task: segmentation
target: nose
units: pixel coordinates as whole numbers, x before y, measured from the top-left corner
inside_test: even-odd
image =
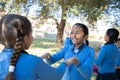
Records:
[[[70,36],[73,38],[77,37],[76,36],[76,34],[74,33]]]

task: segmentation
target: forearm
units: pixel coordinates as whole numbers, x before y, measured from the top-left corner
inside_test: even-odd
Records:
[[[92,71],[91,67],[82,65],[78,66],[76,66],[78,71],[79,71],[79,72],[86,80],[90,79],[91,75],[92,75]]]
[[[92,72],[92,68],[93,64],[94,56],[90,56],[92,57],[89,56],[89,57],[87,60],[83,61],[79,59],[79,61],[77,65],[76,64],[77,69],[82,76],[87,80],[89,80],[91,78]],[[81,63],[81,61],[82,61],[82,62]]]
[[[51,56],[50,58],[46,58],[44,59],[46,63],[50,64],[50,65],[54,63],[52,60]]]

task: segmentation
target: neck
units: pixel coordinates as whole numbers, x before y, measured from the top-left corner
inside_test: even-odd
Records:
[[[79,47],[84,43],[79,43],[81,44],[75,44],[75,47]]]

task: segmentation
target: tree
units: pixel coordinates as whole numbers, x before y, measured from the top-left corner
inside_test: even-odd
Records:
[[[110,3],[104,0],[101,1],[97,0],[61,0],[57,1],[58,0],[50,2],[53,4],[55,4],[55,3],[59,5],[61,9],[61,15],[60,19],[61,19],[59,24],[56,20],[57,26],[57,30],[58,30],[56,42],[58,43],[56,44],[62,45],[63,41],[63,34],[66,21],[67,17],[70,17],[71,15],[74,16],[79,16],[79,14],[82,14],[88,18],[88,21],[92,23],[92,22],[96,21],[98,16],[101,14],[102,10],[106,9],[106,6]]]
[[[76,17],[74,16],[80,17],[80,15],[85,16],[87,19],[89,23],[93,24],[95,23],[97,19],[102,13],[107,12],[107,9],[111,6],[109,5],[113,5],[111,9],[117,8],[120,9],[120,1],[118,0],[6,0],[9,1],[14,1],[14,5],[15,3],[21,5],[21,3],[23,4],[26,11],[24,12],[26,12],[26,16],[28,15],[30,11],[29,11],[31,6],[37,4],[39,4],[39,5],[41,8],[42,9],[38,10],[39,15],[37,15],[37,19],[39,19],[44,22],[45,20],[49,18],[53,18],[56,22],[58,32],[57,35],[56,41],[58,45],[62,45],[63,41],[63,35],[66,22],[66,19],[69,17]],[[29,2],[32,2],[32,4],[30,5],[29,6]],[[18,9],[22,8],[20,7],[20,6],[16,8]]]
[[[111,7],[109,6],[113,5],[112,9],[118,8],[119,10],[120,8],[120,1],[118,0],[66,0],[62,1],[64,0],[60,0],[57,2],[61,7],[62,11],[61,12],[61,20],[59,24],[57,26],[58,31],[57,35],[57,39],[56,39],[58,44],[62,45],[62,43],[63,33],[66,21],[67,18],[72,16],[76,17],[75,16],[81,17],[79,16],[80,14],[85,16],[86,17],[87,17],[88,22],[92,24],[94,24],[97,20],[98,17],[106,11],[107,13],[107,10]]]

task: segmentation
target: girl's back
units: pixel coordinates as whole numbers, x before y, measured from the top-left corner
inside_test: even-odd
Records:
[[[100,65],[99,61],[101,61],[102,59],[101,67],[99,71],[102,73],[115,72],[115,67],[114,69],[115,65],[115,60],[118,54],[118,49],[114,43],[110,44],[108,44],[103,46],[101,49],[99,54],[101,54],[99,57],[98,64],[99,63]],[[103,62],[103,60],[104,60],[104,61]]]
[[[62,75],[59,74],[56,69],[51,67],[47,64],[46,65],[40,57],[39,57],[24,53],[22,54],[21,54],[16,65],[16,67],[14,73],[15,76],[17,80],[38,80],[36,79],[45,80],[56,80],[54,79],[60,80],[60,79]],[[5,49],[1,52],[0,56],[1,54],[2,58],[0,58],[1,59],[0,62],[0,80],[5,80],[6,76],[8,72],[9,63],[10,63],[9,61],[13,51],[13,49]],[[53,76],[54,74],[54,78]]]

